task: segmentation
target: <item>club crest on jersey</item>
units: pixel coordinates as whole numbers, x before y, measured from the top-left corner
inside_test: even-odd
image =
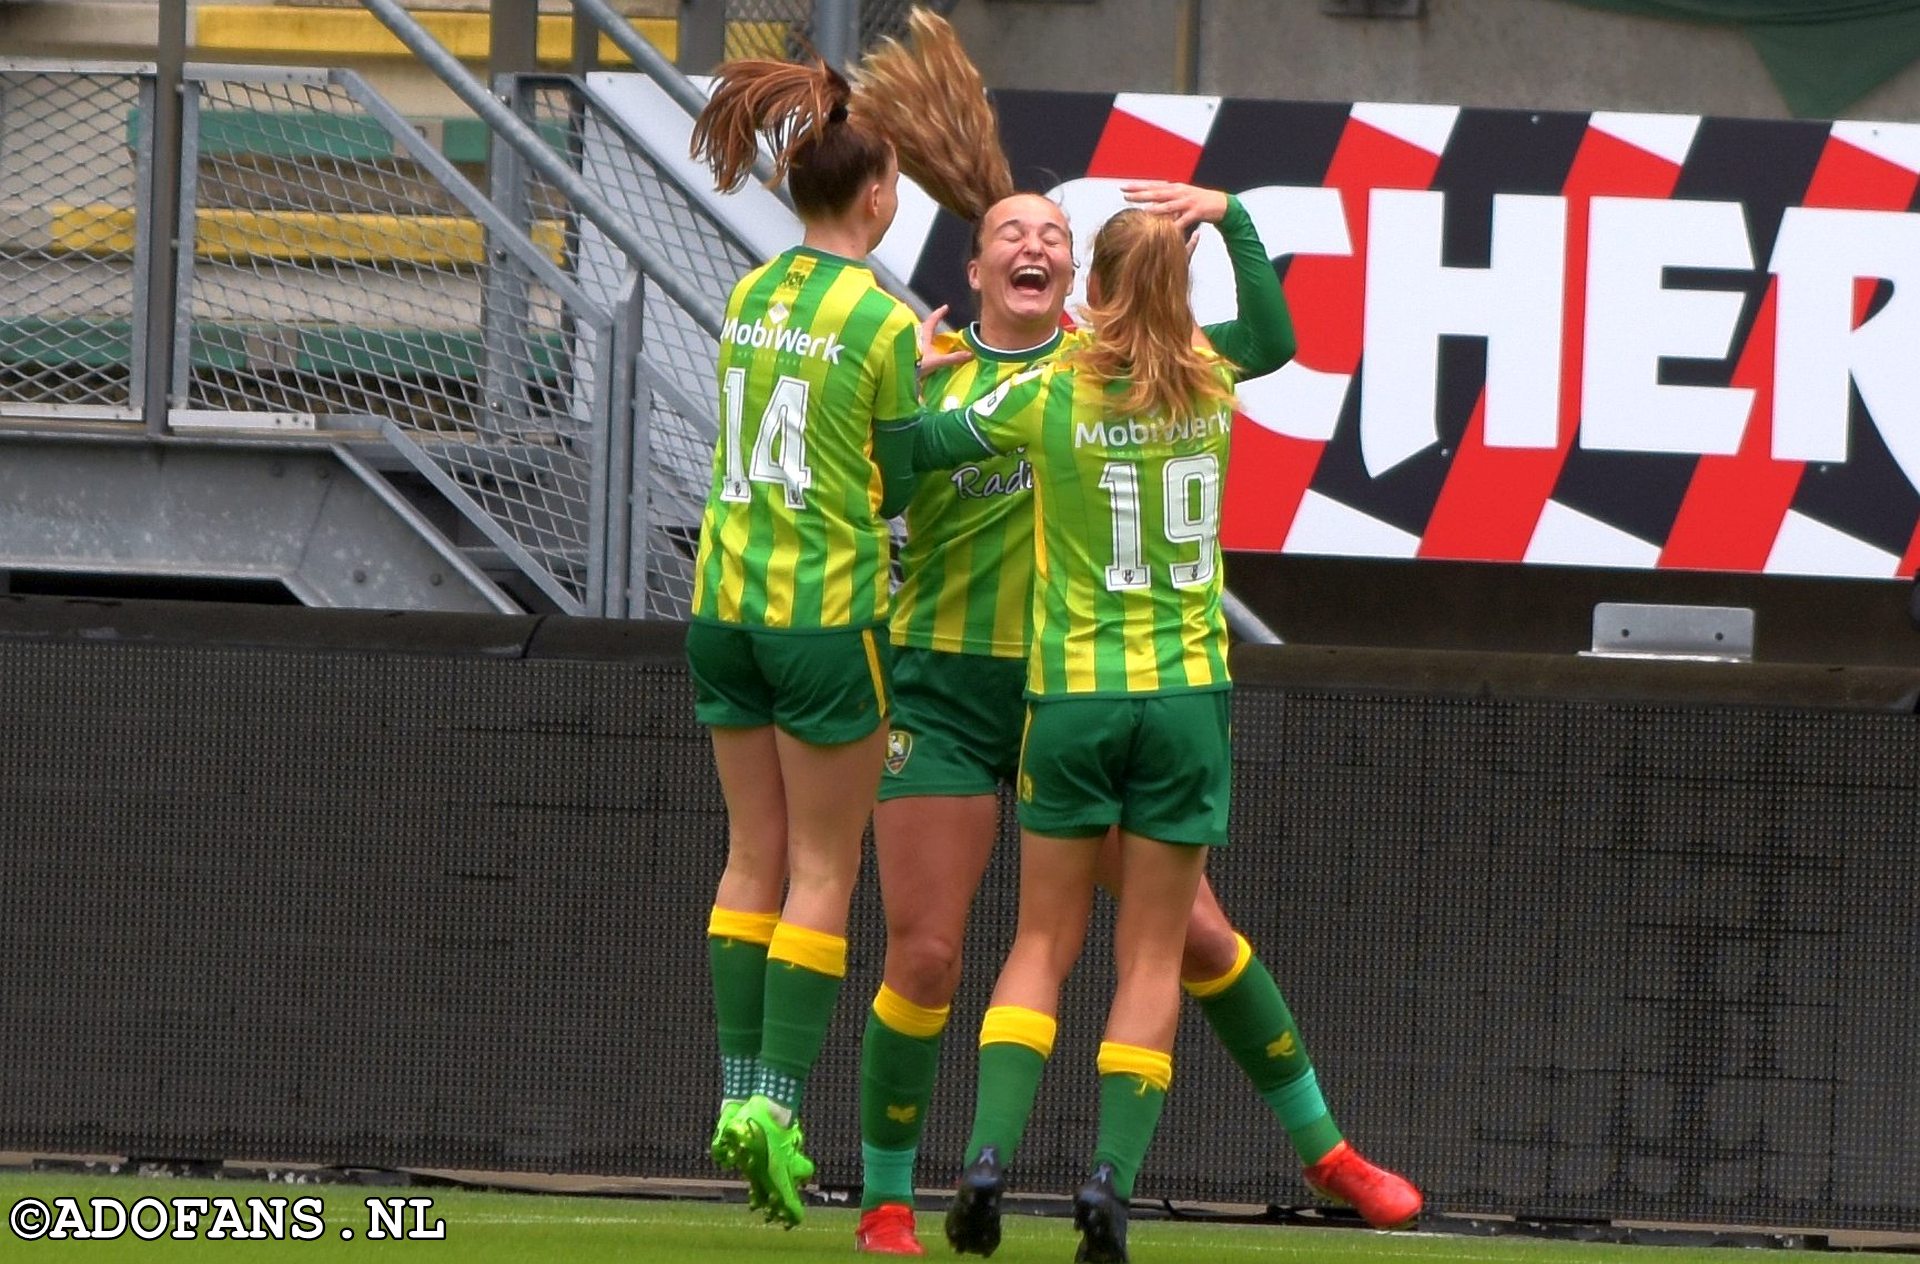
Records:
[[[902,772],[911,755],[913,744],[913,737],[911,733],[901,729],[894,729],[889,732],[887,743],[887,751],[884,765],[888,773],[896,775]]]

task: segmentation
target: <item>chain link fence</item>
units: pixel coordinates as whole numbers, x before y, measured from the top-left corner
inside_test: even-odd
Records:
[[[189,77],[183,158],[181,316],[173,350],[175,397],[188,416],[217,413],[220,423],[375,430],[387,436],[565,611],[594,610],[605,576],[598,527],[604,509],[609,317],[573,286],[565,271],[571,247],[565,219],[545,204],[516,226],[352,73],[196,67]]]
[[[138,416],[136,393],[143,353],[147,242],[143,214],[149,159],[153,74],[151,66],[74,66],[56,70],[0,59],[0,296],[0,416],[10,411],[120,418]]]

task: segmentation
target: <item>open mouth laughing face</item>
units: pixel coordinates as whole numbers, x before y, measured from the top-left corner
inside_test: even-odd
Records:
[[[1042,337],[1058,323],[1073,281],[1072,235],[1064,212],[1056,203],[1037,195],[1016,195],[993,205],[982,220],[980,254],[968,264],[969,283],[980,295],[982,321],[985,328],[1009,327]]]

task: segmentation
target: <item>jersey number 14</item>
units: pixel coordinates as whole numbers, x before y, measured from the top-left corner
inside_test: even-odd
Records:
[[[722,378],[725,463],[720,500],[740,504],[752,500],[751,483],[782,486],[786,508],[804,509],[806,491],[812,484],[812,473],[806,462],[805,431],[808,413],[809,383],[799,378],[780,376],[757,425],[750,458],[743,453],[743,421],[746,369],[730,367]]]
[[[1168,569],[1171,585],[1179,590],[1205,585],[1214,577],[1219,525],[1220,491],[1219,462],[1212,453],[1170,459],[1163,468],[1163,535],[1172,544],[1199,544],[1198,556],[1194,561],[1170,563]],[[1143,557],[1140,468],[1135,462],[1107,461],[1098,484],[1109,493],[1113,536],[1113,562],[1105,572],[1109,591],[1141,590],[1151,585],[1153,573]]]

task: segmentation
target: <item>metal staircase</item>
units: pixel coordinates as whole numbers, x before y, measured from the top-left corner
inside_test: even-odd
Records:
[[[0,576],[46,573],[269,580],[308,603],[670,616],[685,612],[688,562],[711,448],[714,339],[731,281],[780,245],[736,231],[683,155],[693,88],[607,5],[582,7],[644,71],[668,133],[642,136],[593,82],[538,74],[502,82],[498,101],[403,9],[378,0],[369,7],[471,106],[490,135],[489,189],[479,190],[446,147],[455,127],[420,128],[351,71],[191,64],[182,73],[177,204],[160,204],[154,101],[165,89],[153,64],[0,62],[0,202],[8,212],[0,262],[0,431],[12,494],[0,512]],[[150,338],[150,313],[169,289],[168,337]],[[763,192],[762,216],[799,232],[784,208]],[[165,399],[141,398],[156,368]],[[326,485],[326,498],[273,493]],[[169,218],[179,223],[171,250],[159,241]]]

